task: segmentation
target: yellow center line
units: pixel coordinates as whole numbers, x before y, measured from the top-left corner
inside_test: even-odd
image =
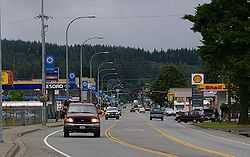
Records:
[[[151,124],[150,125],[147,121],[146,123],[147,125],[151,127],[157,132],[164,137],[170,140],[176,142],[174,143],[180,144],[187,147],[197,150],[205,152],[210,154],[217,155],[224,157],[235,157],[234,155],[225,153],[224,152],[220,152],[215,150],[207,149],[207,148],[195,145],[192,144],[184,141],[169,134],[165,131],[163,131],[158,128],[157,128]]]
[[[115,123],[105,131],[105,136],[111,140],[112,141],[118,143],[122,145],[124,145],[133,149],[139,150],[141,151],[150,153],[166,157],[178,157],[178,156],[157,150],[155,150],[151,148],[146,148],[138,145],[132,144],[129,143],[120,139],[117,139],[119,138],[113,136],[111,132],[111,130],[117,123],[117,122]]]

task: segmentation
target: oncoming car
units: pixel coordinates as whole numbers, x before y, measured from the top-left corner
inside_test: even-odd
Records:
[[[73,132],[82,133],[94,133],[92,134],[96,137],[100,137],[100,119],[98,114],[97,109],[94,104],[86,103],[71,103],[69,106],[67,113],[64,120],[64,130],[63,128],[64,133],[64,137],[69,137],[70,133],[75,133]]]
[[[119,119],[120,118],[120,114],[117,107],[108,107],[106,111],[105,118],[107,120],[110,118],[114,118]]]

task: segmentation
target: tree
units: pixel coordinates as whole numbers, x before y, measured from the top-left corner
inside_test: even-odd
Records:
[[[201,33],[203,39],[202,41],[203,45],[199,48],[198,52],[200,55],[204,63],[207,65],[208,71],[214,71],[214,74],[219,73],[217,74],[224,75],[223,78],[230,78],[229,81],[233,83],[239,87],[241,112],[240,117],[240,123],[244,124],[248,122],[248,102],[247,98],[248,94],[248,90],[247,85],[249,86],[249,80],[246,79],[250,76],[250,63],[249,65],[250,57],[250,21],[247,16],[250,16],[250,4],[245,0],[212,0],[210,3],[198,6],[196,9],[196,15],[187,15],[183,18],[193,22],[192,31]]]
[[[162,66],[160,71],[160,75],[157,81],[154,82],[152,88],[153,91],[152,96],[151,98],[156,102],[162,104],[165,100],[165,98],[167,95],[168,90],[171,88],[186,87],[186,81],[183,72],[180,72],[175,65],[165,65],[163,66]]]

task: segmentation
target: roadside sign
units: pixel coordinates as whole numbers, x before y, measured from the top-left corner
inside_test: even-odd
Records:
[[[195,107],[203,107],[203,92],[199,89],[197,85],[192,85],[192,106]]]
[[[2,73],[2,84],[5,85],[12,85],[13,83],[13,72],[8,70],[4,70]]]
[[[69,76],[69,88],[74,89],[76,86],[76,77],[75,73],[70,73]]]
[[[203,84],[199,85],[200,90],[201,89],[210,90],[216,90],[225,89],[226,88],[225,84],[207,83],[208,84]]]
[[[55,64],[55,60],[53,56],[47,56],[46,59],[46,69],[50,68],[54,68]]]
[[[88,91],[88,81],[83,81],[82,84],[83,89],[82,87],[83,91]]]
[[[46,89],[64,89],[66,85],[65,85],[61,83],[47,83],[46,85]]]
[[[94,85],[92,85],[92,91],[95,92],[96,90],[96,86]]]
[[[57,82],[59,79],[59,68],[57,67],[53,68],[46,68],[46,82],[55,81]]]
[[[198,73],[194,74],[192,74],[192,85],[197,85],[204,84],[204,74]]]

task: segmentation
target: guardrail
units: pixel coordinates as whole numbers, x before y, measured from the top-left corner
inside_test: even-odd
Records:
[[[41,118],[42,113],[41,112],[41,107],[4,107],[2,111],[3,125],[4,126],[11,126],[28,125],[41,123],[42,119]]]

